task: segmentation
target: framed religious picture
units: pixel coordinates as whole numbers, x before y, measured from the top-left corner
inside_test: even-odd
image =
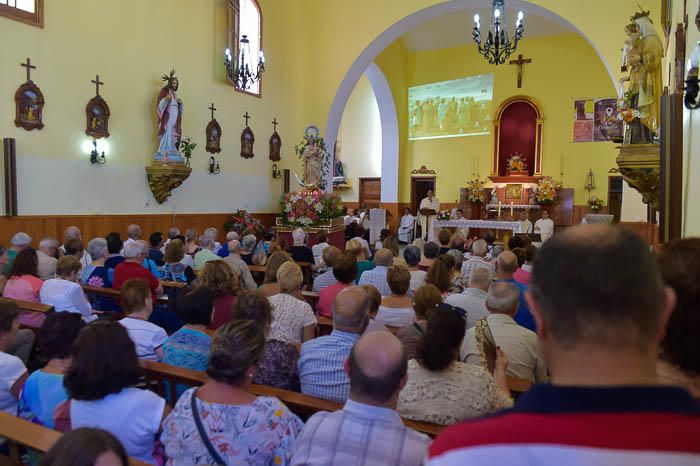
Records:
[[[241,135],[241,149],[240,156],[246,159],[254,158],[254,145],[255,139],[254,134],[250,127],[246,127],[243,131]]]
[[[522,197],[523,184],[507,184],[505,188],[505,200],[515,200],[520,201]]]
[[[216,119],[212,119],[209,123],[206,128],[206,151],[210,153],[221,153],[221,142],[222,130],[219,124]]]
[[[269,142],[270,150],[269,159],[276,162],[281,160],[281,147],[282,143],[281,138],[277,132],[275,131],[271,137]]]
[[[110,112],[109,107],[106,102],[100,95],[97,95],[91,99],[87,105],[86,110],[87,123],[86,130],[86,134],[96,139],[102,138],[106,138],[110,136],[109,129],[109,122]]]
[[[43,113],[43,108],[45,103],[43,94],[37,85],[31,81],[27,81],[19,87],[15,94],[16,116],[14,122],[17,127],[21,127],[28,131],[36,129],[41,130],[44,126],[42,119]]]

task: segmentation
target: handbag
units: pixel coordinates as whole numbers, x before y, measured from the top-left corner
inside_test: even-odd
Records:
[[[196,402],[196,397],[198,390],[197,388],[192,394],[191,399],[191,409],[194,421],[200,436],[209,454],[213,459],[215,463],[214,464],[218,466],[226,466],[226,464],[217,452],[209,439],[208,435],[207,435],[201,420]]]

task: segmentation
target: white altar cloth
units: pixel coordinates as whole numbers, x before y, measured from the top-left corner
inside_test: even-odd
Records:
[[[458,220],[440,221],[437,220],[433,222],[433,227],[429,233],[429,241],[434,241],[437,236],[436,232],[443,228],[471,228],[484,229],[505,230],[509,230],[514,233],[518,233],[520,228],[519,222],[498,221],[492,220],[473,220],[462,219]]]

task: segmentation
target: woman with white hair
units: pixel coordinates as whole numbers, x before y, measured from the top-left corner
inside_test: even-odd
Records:
[[[243,237],[241,243],[241,251],[239,255],[244,262],[248,265],[253,265],[253,259],[255,248],[257,244],[257,239],[255,235],[250,234]]]
[[[112,282],[109,277],[108,270],[105,266],[105,262],[109,255],[108,247],[106,239],[97,237],[88,242],[87,251],[92,260],[91,264],[83,269],[80,279],[81,284],[83,285],[101,288],[112,288]]]
[[[98,288],[112,288],[112,282],[113,268],[111,274],[106,262],[109,257],[109,249],[107,239],[99,237],[91,240],[88,244],[87,251],[92,260],[91,264],[84,268],[80,277],[80,283],[83,285]],[[93,295],[91,299],[92,308],[104,311],[115,311],[119,310],[119,306],[113,298]]]
[[[287,251],[295,262],[300,263],[300,262],[305,263],[315,264],[313,253],[311,248],[306,245],[307,241],[307,235],[300,227],[292,232],[293,244],[292,246],[288,247]]]

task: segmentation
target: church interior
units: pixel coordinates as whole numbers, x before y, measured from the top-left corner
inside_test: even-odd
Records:
[[[73,227],[80,231],[80,254],[89,256],[91,242],[121,232],[125,257],[131,240],[147,240],[153,232],[169,242],[181,234],[198,284],[207,266],[196,259],[211,241],[213,251],[242,247],[255,262],[232,266],[242,289],[246,275],[263,289],[283,278],[271,271],[275,247],[288,252],[304,273],[296,294],[311,305],[318,339],[331,335],[338,318],[321,312],[324,299],[314,284],[328,271],[325,252],[300,260],[291,250],[301,243],[355,251],[360,238],[358,261],[382,268],[381,252],[397,241],[394,266],[416,245],[420,269],[433,265],[429,243],[465,252],[455,272],[467,283],[474,274],[468,264],[477,256],[490,258],[494,249],[522,249],[521,266],[530,274],[525,245],[543,249],[558,236],[574,235],[581,224],[630,233],[655,254],[673,242],[700,236],[700,176],[698,69],[700,65],[700,0],[381,0],[151,0],[140,2],[81,0],[0,0],[0,74],[2,161],[0,168],[0,244],[14,262],[23,249],[57,240],[53,251],[59,265]],[[171,373],[166,364],[142,362],[148,384],[158,385],[175,411],[175,386],[211,384],[204,372]],[[338,411],[345,399],[305,400],[308,396],[253,383],[255,396],[276,396],[304,420],[317,411]],[[46,452],[61,436],[53,430],[23,437],[9,418],[0,417],[0,435],[11,439],[10,460],[30,450]],[[154,273],[166,285],[153,295],[153,317],[190,289],[191,280],[165,279],[162,262]],[[79,278],[91,267],[88,260],[74,276],[91,305],[128,302],[120,290],[98,291]],[[538,379],[509,374],[510,406]],[[416,464],[405,456],[401,462],[301,461],[296,454],[273,464]],[[407,426],[434,439],[445,425],[431,421],[409,420]],[[126,444],[132,464],[154,464],[154,457]],[[38,300],[19,308],[24,312],[62,311]],[[19,321],[37,335],[30,360],[36,367],[41,327]],[[205,464],[236,464],[232,456],[220,462],[207,446]],[[398,308],[393,291],[382,294],[381,307]],[[697,446],[683,451],[687,464],[700,461]],[[521,287],[519,309],[532,306],[530,293]],[[700,373],[690,372],[696,401],[700,396]],[[170,454],[177,428],[172,420],[165,451]],[[179,327],[166,318],[158,323],[172,335]],[[693,300],[694,314],[687,327],[698,326],[698,302]],[[429,455],[449,449],[436,438]],[[495,281],[500,268],[495,253],[490,266]],[[700,432],[698,416],[688,423],[689,432]],[[13,280],[9,262],[0,286]],[[0,357],[6,351],[0,314]],[[488,240],[488,253],[477,254],[482,239]],[[316,444],[307,454],[324,459]],[[218,400],[215,390],[205,385],[201,390]],[[271,298],[273,334],[277,304]],[[250,248],[245,241],[252,234],[257,237]]]

